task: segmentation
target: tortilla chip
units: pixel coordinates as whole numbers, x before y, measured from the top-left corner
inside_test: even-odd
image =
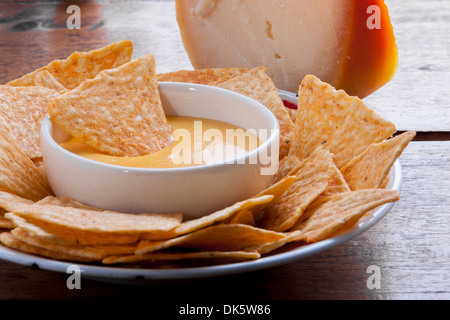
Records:
[[[73,89],[77,87],[85,80],[94,78],[99,73],[104,70],[109,69],[116,68],[130,61],[133,51],[133,43],[129,40],[123,40],[104,47],[86,52],[74,52],[66,60],[55,60],[46,66],[32,72],[18,79],[9,82],[7,85],[14,86],[31,86],[35,84],[36,74],[44,70],[49,72],[54,78],[58,82],[65,88],[69,89]]]
[[[351,191],[351,190],[346,181],[342,173],[337,167],[336,165],[333,165],[333,175],[327,187],[318,197],[318,199],[322,198],[323,197],[328,197],[335,194]]]
[[[364,189],[366,190],[351,191],[334,195],[320,201],[320,205],[314,205],[307,209],[303,217],[292,227],[291,231],[300,230],[304,235],[305,242],[316,242],[324,239],[331,235],[335,232],[344,227],[349,227],[353,225],[367,212],[379,206],[389,202],[397,201],[399,198],[399,194],[397,190],[374,189]]]
[[[49,185],[48,181],[47,180],[47,176],[45,167],[43,159],[43,157],[39,157],[37,158],[31,159],[33,163],[37,169],[40,175],[41,176],[45,178],[43,179],[47,181],[46,183]]]
[[[269,195],[273,197],[270,203],[274,203],[287,191],[296,180],[296,176],[288,176],[273,184],[264,190],[253,198]],[[268,206],[268,203],[265,203],[258,205],[251,208],[253,215],[255,221],[259,221],[261,218],[263,210]]]
[[[285,245],[292,242],[302,241],[304,237],[302,232],[297,230],[297,231],[288,232],[284,233],[285,237],[275,241],[271,243],[267,243],[260,245],[248,246],[250,247],[245,248],[245,251],[249,251],[250,252],[255,251],[262,255],[273,251],[284,246]]]
[[[0,229],[8,229],[12,229],[16,226],[12,221],[5,217],[5,214],[8,212],[5,210],[0,208]],[[2,231],[0,230],[0,234]]]
[[[356,97],[349,96],[342,90],[337,90],[313,76],[308,75],[303,80],[299,88],[298,97],[298,106],[295,135],[291,146],[290,155],[296,155],[301,161],[310,155],[320,144],[335,155],[335,162],[338,168],[341,168],[353,158],[361,153],[371,144],[383,141],[392,135],[396,130],[394,124],[383,119],[365,106],[363,102]]]
[[[173,82],[182,82],[209,85],[213,86],[226,81],[234,77],[243,74],[251,69],[239,68],[212,68],[210,69],[188,70],[183,70],[161,74],[158,74],[157,77],[158,82],[164,82],[162,81]]]
[[[22,80],[16,82],[14,86],[18,87],[21,86],[34,86],[48,88],[60,92],[67,90],[62,84],[58,82],[50,72],[46,70],[42,70],[31,73],[27,80],[23,81],[23,85],[21,84]]]
[[[287,155],[294,135],[295,128],[290,116],[283,103],[273,82],[266,72],[267,68],[263,67],[257,67],[243,74],[230,79],[217,85],[218,87],[234,91],[249,97],[259,102],[270,110],[275,116],[278,119],[280,128],[280,159]]]
[[[287,110],[291,118],[291,119],[294,123],[294,125],[297,117],[297,109],[295,109],[287,108]]]
[[[317,198],[326,188],[334,173],[333,166],[333,155],[329,152],[320,147],[313,152],[311,156],[305,159],[295,171],[296,180],[284,194],[278,199],[265,208],[262,218],[259,222],[258,226],[270,230],[281,232],[285,231],[292,227],[300,217],[309,204]]]
[[[107,70],[103,71],[93,79],[85,81],[77,88],[55,98],[48,104],[48,111],[52,120],[71,135],[80,139],[97,150],[116,156],[137,156],[149,154],[160,150],[172,144],[172,134],[163,110],[154,71],[155,65],[154,57],[150,54],[138,58],[116,69]]]
[[[249,246],[263,244],[276,241],[285,237],[282,233],[278,233],[242,224],[220,224],[196,231],[180,237],[163,241],[141,241],[135,253],[139,255],[155,251],[174,247],[177,248],[184,248],[195,249],[201,251],[237,251]]]
[[[10,248],[15,249],[20,251],[58,260],[62,260],[82,262],[92,262],[94,259],[88,259],[71,255],[66,253],[56,252],[43,248],[38,247],[33,245],[31,245],[18,239],[13,235],[9,232],[4,232],[0,234],[0,242],[6,246]]]
[[[273,183],[275,183],[279,181],[283,178],[287,176],[292,175],[291,172],[301,164],[301,161],[294,155],[288,155],[285,157],[280,161],[278,170],[274,176],[272,182]]]
[[[20,147],[30,159],[42,157],[42,152],[40,146],[40,129],[42,121],[47,113],[47,103],[59,93],[51,89],[39,87],[20,87],[0,86],[0,121],[5,128],[14,138]]]
[[[90,206],[84,204],[80,202],[73,199],[66,197],[62,197],[48,196],[43,199],[40,200],[35,203],[37,205],[52,205],[59,206],[76,208],[83,209],[98,211],[103,211],[103,209]]]
[[[104,210],[100,211],[84,209],[55,205],[46,205],[32,204],[34,205],[22,206],[14,210],[15,214],[30,220],[36,221],[36,220],[76,231],[81,231],[94,232],[107,235],[116,234],[130,234],[153,233],[158,233],[170,231],[180,225],[182,217],[182,213],[169,213],[165,214],[147,213],[138,214],[122,213]]]
[[[380,188],[387,182],[388,176],[391,168],[395,162],[409,143],[415,136],[415,132],[409,131],[387,140],[371,145],[361,154],[354,158],[341,169],[345,179],[352,190]]]
[[[0,228],[9,229],[13,229],[17,225],[4,215],[22,205],[26,205],[34,203],[33,201],[26,199],[4,191],[0,191]]]
[[[380,188],[386,188],[388,183],[389,183],[389,175],[387,175],[383,181],[380,186]]]
[[[104,233],[82,231],[69,228],[62,227],[58,225],[46,223],[41,220],[26,219],[16,214],[10,212],[5,214],[5,217],[13,222],[18,227],[28,232],[29,234],[44,240],[65,245],[97,245],[132,244],[137,243],[140,238],[140,234],[119,234],[115,233],[111,234],[103,232]]]
[[[237,213],[245,209],[252,210],[252,208],[262,205],[265,205],[272,201],[274,197],[273,195],[265,195],[238,202],[228,207],[197,219],[190,220],[182,222],[180,226],[168,232],[159,234],[149,235],[143,235],[143,239],[150,240],[160,240],[169,239],[199,230],[215,223],[223,221],[232,217]]]
[[[249,209],[245,209],[240,211],[234,216],[229,219],[225,220],[220,223],[225,224],[242,224],[246,225],[255,226],[255,220],[252,211],[248,210]]]
[[[14,228],[15,226],[12,222],[5,218],[3,217],[5,216],[0,215],[0,233],[5,231],[6,230],[10,230]]]
[[[26,219],[14,214],[14,212],[6,212],[4,215],[5,218],[9,220],[17,227],[19,227],[34,235],[40,236],[46,239],[50,239],[54,237],[39,227],[34,225],[26,220]]]
[[[100,261],[104,258],[111,255],[133,254],[136,249],[137,245],[130,244],[122,245],[99,245],[95,246],[79,245],[65,245],[30,235],[27,231],[21,228],[16,228],[11,231],[15,238],[20,240],[30,245],[59,253],[88,259],[94,261]]]
[[[1,208],[7,211],[13,211],[18,207],[24,205],[28,205],[33,204],[33,201],[23,198],[11,193],[3,191],[0,190],[0,208]]]
[[[173,260],[198,259],[213,259],[215,260],[226,259],[228,263],[231,260],[237,261],[244,260],[248,260],[257,259],[261,256],[256,252],[234,251],[230,252],[218,251],[207,251],[205,252],[162,252],[145,254],[141,255],[137,255],[111,256],[103,259],[102,264],[109,264],[126,263],[135,262],[150,261]]]
[[[0,189],[24,198],[35,201],[39,200],[52,193],[49,185],[46,179],[17,144],[17,139],[11,136],[11,133],[6,131],[0,125]]]

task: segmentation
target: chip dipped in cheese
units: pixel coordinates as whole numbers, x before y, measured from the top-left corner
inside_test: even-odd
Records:
[[[265,65],[277,88],[296,92],[305,75],[312,74],[339,89],[344,89],[348,94],[364,98],[388,82],[394,74],[397,66],[397,50],[394,35],[387,8],[383,0],[242,0],[176,0],[176,6],[178,23],[185,48],[195,69],[223,67],[240,67],[247,68]]]

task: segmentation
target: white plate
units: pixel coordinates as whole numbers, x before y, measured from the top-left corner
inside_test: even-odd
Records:
[[[58,261],[28,254],[0,246],[0,259],[23,265],[36,267],[43,270],[66,273],[69,266],[76,265],[82,270],[82,277],[99,281],[106,282],[129,284],[150,284],[160,282],[180,281],[229,275],[247,272],[278,266],[311,256],[340,245],[356,237],[373,226],[388,213],[395,203],[387,203],[374,210],[369,214],[360,219],[359,223],[349,230],[322,241],[288,250],[282,248],[270,255],[254,260],[223,265],[175,269],[152,269],[99,266]],[[389,182],[386,188],[400,191],[402,182],[402,170],[400,162],[397,160],[391,169]],[[296,95],[280,90],[280,95],[283,99],[296,102]]]

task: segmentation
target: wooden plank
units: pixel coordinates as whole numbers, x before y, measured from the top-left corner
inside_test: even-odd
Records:
[[[356,260],[367,265],[371,264],[378,265],[381,269],[381,289],[368,292],[385,299],[450,299],[450,280],[447,275],[449,268],[450,254],[448,225],[450,225],[450,198],[448,194],[450,187],[450,142],[445,142],[412,142],[404,152],[400,159],[403,167],[404,180],[400,200],[386,217],[372,229],[358,238],[359,243],[354,243],[355,249],[361,248],[359,255]]]
[[[450,28],[450,2],[435,0],[427,1],[415,0],[406,2],[391,0],[386,0],[390,13],[399,52],[399,64],[397,72],[392,80],[378,91],[365,99],[366,103],[377,112],[394,122],[399,130],[432,131],[450,131],[450,38],[447,33]]]
[[[132,2],[119,1],[112,3],[106,3],[104,6],[105,23],[104,28],[108,35],[109,39],[116,41],[123,39],[131,39],[134,44],[134,57],[150,53],[155,55],[156,65],[156,70],[158,73],[174,71],[185,69],[193,69],[183,45],[176,18],[175,7],[175,1],[158,1]]]
[[[63,59],[75,51],[84,51],[94,49],[108,44],[110,41],[101,25],[103,20],[103,5],[95,3],[79,3],[82,14],[81,29],[68,29],[66,23],[69,16],[66,12],[68,4],[64,2],[48,2],[44,3],[38,2],[0,3],[0,62],[0,85],[5,83],[43,66],[56,59]]]

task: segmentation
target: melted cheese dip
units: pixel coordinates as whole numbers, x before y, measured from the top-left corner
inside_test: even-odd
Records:
[[[60,145],[65,149],[80,156],[96,161],[119,166],[145,168],[171,168],[196,166],[217,163],[221,163],[235,159],[259,147],[260,141],[255,133],[249,130],[245,130],[241,128],[225,122],[201,118],[178,116],[168,116],[167,119],[172,129],[174,142],[168,147],[154,153],[148,155],[135,157],[121,157],[108,155],[100,152],[84,143],[79,139],[73,137]]]

